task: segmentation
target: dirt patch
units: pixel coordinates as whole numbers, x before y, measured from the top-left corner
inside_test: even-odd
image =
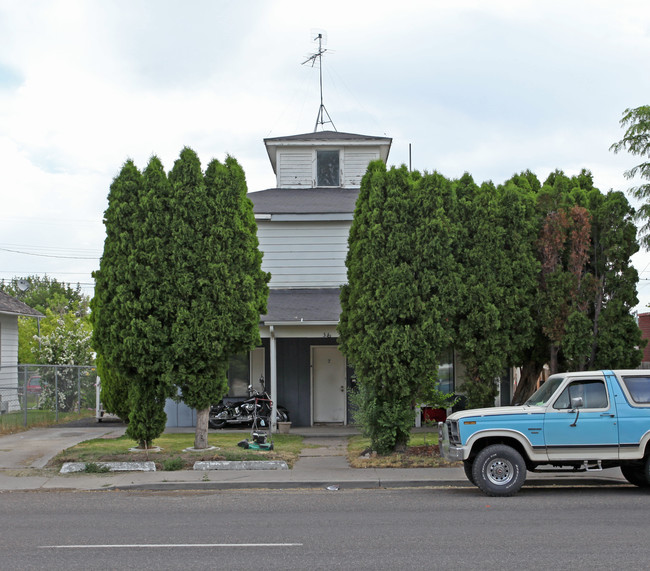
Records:
[[[449,463],[440,456],[438,445],[418,445],[416,446],[409,446],[404,453],[395,453],[383,456],[372,453],[348,457],[348,461],[353,468],[410,468],[429,467],[433,468],[442,467],[457,467],[463,465],[458,462]]]

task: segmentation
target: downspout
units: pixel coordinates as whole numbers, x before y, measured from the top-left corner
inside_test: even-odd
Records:
[[[277,362],[276,343],[274,325],[269,325],[270,337],[270,393],[273,404],[271,415],[271,431],[276,432],[277,410]]]

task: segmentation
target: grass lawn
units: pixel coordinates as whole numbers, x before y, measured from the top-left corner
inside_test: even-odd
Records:
[[[284,460],[291,468],[297,459],[302,448],[302,437],[295,435],[274,435],[274,451],[262,451],[246,450],[236,445],[248,435],[240,433],[226,434],[208,434],[208,444],[217,448],[203,452],[184,451],[194,446],[194,433],[172,433],[161,435],[153,444],[162,450],[145,452],[130,452],[129,448],[135,447],[135,442],[125,436],[117,438],[102,438],[86,441],[64,451],[51,460],[48,466],[58,468],[65,462],[78,462],[95,463],[100,462],[155,461],[157,470],[165,470],[192,469],[195,461],[244,460]]]
[[[461,463],[450,463],[441,458],[438,447],[438,436],[436,432],[413,432],[409,441],[406,452],[402,453],[395,453],[382,456],[374,454],[362,455],[370,446],[370,440],[361,436],[350,437],[348,448],[348,462],[352,468],[389,468],[446,467],[459,466]]]
[[[218,449],[201,452],[184,451],[194,445],[194,433],[174,433],[164,434],[153,443],[162,450],[145,452],[130,452],[129,448],[135,447],[135,442],[125,436],[117,438],[102,438],[86,441],[64,451],[51,460],[47,467],[59,469],[64,462],[84,462],[89,463],[135,461],[155,461],[157,470],[168,470],[191,469],[195,461],[240,460],[285,460],[291,469],[297,460],[302,449],[306,446],[299,435],[274,435],[274,451],[260,451],[246,450],[236,445],[248,435],[240,433],[208,433],[208,444]],[[406,453],[397,453],[381,456],[375,454],[360,456],[370,445],[369,439],[359,436],[353,436],[348,439],[347,459],[352,468],[390,468],[441,467],[460,466],[460,463],[448,463],[440,457],[438,449],[438,436],[436,432],[413,432]]]
[[[18,411],[0,415],[0,435],[14,433],[37,427],[45,427],[57,424],[56,416],[56,412],[47,410],[29,409],[27,412],[27,426],[24,425],[25,420],[24,411]],[[58,424],[62,424],[84,418],[95,417],[95,409],[82,410],[80,413],[72,412],[59,412],[58,417]]]

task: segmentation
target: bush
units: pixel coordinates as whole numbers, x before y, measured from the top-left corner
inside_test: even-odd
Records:
[[[110,471],[108,466],[98,464],[93,462],[86,463],[84,470],[85,473],[106,473]]]
[[[165,471],[176,471],[184,469],[184,460],[178,456],[177,458],[173,458],[167,459],[162,462],[162,469]]]

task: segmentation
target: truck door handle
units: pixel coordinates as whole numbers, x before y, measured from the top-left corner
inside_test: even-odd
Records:
[[[614,418],[615,416],[615,414],[607,413],[603,413],[599,416],[603,417],[607,417]]]

